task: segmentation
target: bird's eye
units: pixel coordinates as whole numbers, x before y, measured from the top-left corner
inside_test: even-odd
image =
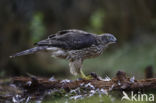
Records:
[[[110,40],[112,38],[109,36],[107,36],[107,39]]]

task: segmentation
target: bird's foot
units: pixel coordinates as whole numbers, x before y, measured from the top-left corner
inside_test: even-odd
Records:
[[[95,79],[90,75],[86,76],[83,76],[82,79],[86,80],[90,80]]]
[[[92,75],[90,75],[86,76],[81,70],[80,74],[81,78],[85,80],[89,80],[94,79]]]

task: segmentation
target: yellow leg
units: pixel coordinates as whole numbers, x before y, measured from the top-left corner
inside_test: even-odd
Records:
[[[91,75],[87,76],[84,74],[82,70],[80,70],[80,75],[82,79],[89,80],[93,79],[93,77]]]

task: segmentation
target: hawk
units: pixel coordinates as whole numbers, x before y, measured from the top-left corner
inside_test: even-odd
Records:
[[[49,36],[48,37],[47,39],[43,40],[40,41],[34,44],[35,47],[32,48],[15,54],[9,57],[11,57],[12,58],[18,56],[26,55],[35,53],[41,51],[48,51],[50,52],[52,56],[68,60],[71,74],[76,75],[74,76],[78,75],[82,77],[84,79],[89,79],[82,71],[82,65],[84,60],[89,58],[96,57],[102,54],[104,50],[108,45],[116,42],[117,41],[116,37],[109,33],[105,33],[100,35],[98,35],[91,33],[86,32],[81,30],[72,29],[70,30],[63,30]]]

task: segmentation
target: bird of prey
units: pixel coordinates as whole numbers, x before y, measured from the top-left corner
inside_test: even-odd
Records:
[[[49,36],[48,37],[47,39],[43,40],[40,41],[34,44],[36,46],[32,48],[15,54],[9,57],[11,57],[12,58],[18,56],[31,54],[35,53],[39,51],[48,51],[50,52],[52,56],[68,60],[71,74],[81,76],[81,78],[85,79],[89,79],[82,71],[82,64],[84,60],[90,58],[98,56],[103,53],[104,49],[110,44],[114,43],[117,41],[116,37],[109,33],[98,35],[91,33],[86,32],[81,30],[72,29],[70,30],[63,30]]]

